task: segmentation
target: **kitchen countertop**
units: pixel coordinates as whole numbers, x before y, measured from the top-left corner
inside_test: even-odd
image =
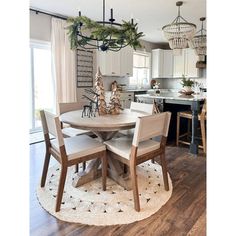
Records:
[[[143,91],[147,91],[150,89],[146,88],[148,89],[128,89],[121,91],[124,92],[135,92],[138,91],[136,92]]]
[[[205,99],[206,97],[206,93],[199,94],[195,95],[188,95],[188,96],[180,94],[180,93],[169,92],[169,93],[151,94],[144,94],[136,95],[135,97],[139,98],[143,98],[148,99],[148,98],[153,99],[159,99],[157,98],[164,99],[180,100],[191,101],[200,101]]]

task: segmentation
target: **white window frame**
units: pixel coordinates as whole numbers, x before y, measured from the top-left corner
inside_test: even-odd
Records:
[[[51,50],[51,42],[41,40],[31,39],[30,40],[30,69],[31,77],[30,75],[31,81],[31,87],[30,100],[29,98],[30,104],[30,120],[31,124],[34,124],[34,112],[35,108],[34,89],[34,79],[35,81],[34,74],[34,63],[33,50],[34,48],[38,49],[42,49]],[[34,128],[30,129],[30,133],[38,132],[42,130],[42,127],[38,128],[32,127]],[[55,88],[54,86],[54,90],[55,92]],[[52,75],[53,77],[53,72]],[[55,108],[55,103],[54,106]]]
[[[151,53],[149,52],[140,51],[137,51],[133,52],[133,55],[139,55],[143,56],[148,57],[149,63],[148,61],[149,67],[132,67],[135,68],[148,68],[148,85],[147,85],[143,88],[150,88],[151,74]],[[135,88],[138,88],[138,82],[136,79],[136,84],[130,83],[130,80],[133,79],[134,74],[134,72],[132,77],[130,77],[129,83],[129,87],[134,88],[135,85]]]

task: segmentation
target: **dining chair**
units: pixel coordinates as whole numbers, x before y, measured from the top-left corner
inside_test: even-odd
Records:
[[[55,210],[56,212],[60,211],[61,204],[68,167],[87,161],[98,158],[100,158],[102,162],[102,185],[104,192],[106,189],[107,163],[106,154],[106,146],[98,141],[86,135],[74,136],[75,137],[64,138],[62,133],[60,119],[53,114],[47,111],[41,110],[40,112],[42,123],[45,141],[46,147],[46,151],[43,169],[41,180],[41,187],[44,187],[47,175],[50,158],[52,156],[60,163],[61,167],[60,177],[59,182],[57,195],[56,200],[56,206]],[[49,134],[53,135],[56,139],[50,140],[49,138]]]
[[[169,187],[167,169],[165,157],[165,149],[171,115],[171,112],[163,112],[163,113],[140,117],[137,120],[133,138],[128,137],[126,136],[115,139],[109,140],[103,143],[107,146],[107,153],[109,157],[118,160],[128,166],[129,165],[132,184],[134,203],[134,207],[136,211],[140,211],[140,205],[138,187],[136,171],[136,166],[151,159],[155,157],[160,156],[161,163],[165,190],[168,191]],[[161,136],[161,141],[159,142],[151,139],[157,136]]]
[[[93,137],[95,136],[91,131],[79,129],[80,128],[75,128],[71,127],[67,124],[65,124],[61,122],[63,136],[66,137],[71,137],[80,135],[85,134],[90,136]],[[83,106],[87,103],[83,102],[71,102],[69,103],[59,103],[59,113],[60,115],[64,113],[72,111],[77,110],[83,109]],[[86,168],[86,162],[83,162],[82,165],[84,171]],[[75,170],[77,172],[79,171],[79,167],[80,166],[76,165]]]
[[[83,134],[92,135],[93,135],[91,131],[85,130],[80,129],[71,127],[69,125],[65,124],[62,123],[62,132],[65,138],[66,137],[71,137]],[[59,113],[60,115],[64,113],[76,110],[80,110],[83,109],[83,105],[86,103],[78,102],[72,102],[70,103],[59,103]]]
[[[155,110],[154,102],[153,104],[149,104],[136,102],[131,101],[130,108],[131,111],[143,112],[149,115],[154,114]],[[117,136],[118,137],[119,137],[123,135],[133,136],[134,132],[134,128],[132,129],[124,130],[120,130]]]
[[[192,112],[190,111],[180,111],[182,112],[177,112],[177,120],[176,139],[176,146],[179,146],[179,143],[190,145],[190,141],[186,140],[185,138],[189,136],[190,136],[190,127],[188,124],[188,131],[182,134],[180,134],[180,120],[181,118],[185,118],[189,120],[187,121],[191,121],[193,119]],[[202,145],[199,145],[200,148],[202,148],[204,153],[206,153],[206,128],[205,123],[207,119],[207,103],[205,98],[200,114],[199,112],[198,117],[198,121],[200,121],[200,125],[201,135]]]
[[[130,110],[137,111],[145,112],[145,113],[149,114],[153,114],[154,110],[154,104],[141,103],[135,102],[132,101],[130,106]]]

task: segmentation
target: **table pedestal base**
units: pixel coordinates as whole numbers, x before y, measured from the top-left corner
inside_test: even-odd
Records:
[[[125,167],[122,163],[114,159],[107,156],[108,162],[108,176],[116,182],[127,190],[131,190],[132,189],[131,185],[131,181],[129,171],[126,174],[124,171]],[[78,187],[82,185],[98,178],[102,176],[101,168],[99,168],[101,164],[100,158],[95,160],[92,160],[84,171],[78,174],[75,178],[73,182],[73,187]],[[114,131],[110,132],[94,132],[99,138],[102,142],[106,140],[108,140],[112,138],[119,131]]]
[[[131,190],[132,189],[131,185],[131,181],[129,171],[128,173],[124,173],[124,165],[118,161],[112,159],[108,157],[108,176],[116,182],[127,190]],[[101,168],[99,168],[101,163],[100,159],[98,159],[90,162],[85,171],[78,173],[78,175],[74,178],[73,183],[73,187],[78,187],[82,185],[98,178],[102,176]]]

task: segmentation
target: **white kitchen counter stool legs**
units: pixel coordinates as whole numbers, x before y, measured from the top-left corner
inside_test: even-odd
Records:
[[[115,139],[113,139],[103,142],[107,147],[109,157],[118,160],[123,163],[129,166],[130,170],[132,184],[134,203],[134,207],[136,211],[140,211],[140,206],[138,186],[136,172],[136,166],[151,159],[160,155],[161,159],[161,163],[165,190],[168,191],[169,189],[168,177],[166,164],[165,157],[165,149],[169,126],[171,114],[170,112],[163,112],[163,113],[141,117],[137,119],[136,125],[133,138],[126,136]],[[150,139],[157,136],[161,136],[161,141],[159,142]]]
[[[41,179],[41,187],[44,187],[47,175],[50,158],[51,154],[61,165],[61,170],[60,177],[56,199],[56,206],[55,210],[56,212],[60,211],[62,199],[64,188],[67,172],[68,167],[91,160],[95,159],[100,158],[102,163],[102,187],[105,192],[106,188],[107,165],[106,152],[106,146],[98,141],[86,135],[75,136],[68,138],[64,138],[61,129],[61,124],[59,118],[52,114],[46,111],[40,111],[46,147],[46,152],[44,164],[43,171]],[[49,134],[55,135],[55,139],[51,140],[49,138]]]

